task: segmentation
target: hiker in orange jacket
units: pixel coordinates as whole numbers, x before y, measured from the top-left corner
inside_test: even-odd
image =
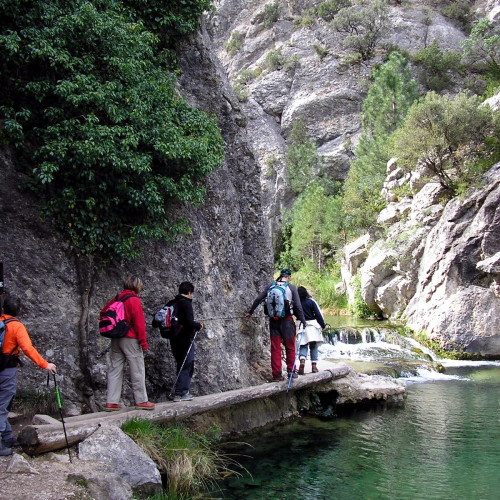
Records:
[[[53,374],[57,373],[55,364],[46,361],[38,352],[32,344],[31,340],[25,327],[16,317],[20,313],[21,305],[20,299],[8,295],[4,300],[2,313],[0,320],[4,322],[6,327],[2,349],[2,353],[9,356],[5,364],[6,367],[0,371],[0,432],[1,436],[0,447],[0,456],[7,456],[12,454],[12,446],[16,444],[8,418],[8,407],[16,392],[17,378],[17,366],[22,365],[19,356],[19,349],[41,368],[46,370]]]

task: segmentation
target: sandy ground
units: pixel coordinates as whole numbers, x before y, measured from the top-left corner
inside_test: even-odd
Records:
[[[16,448],[15,452],[22,456],[34,471],[30,473],[6,472],[12,457],[0,457],[0,500],[65,500],[69,499],[76,500],[92,500],[86,488],[75,481],[68,481],[68,474],[80,474],[86,471],[90,472],[95,469],[95,463],[91,462],[80,461],[72,455],[73,464],[69,462],[68,454],[50,453],[43,456],[31,458]]]

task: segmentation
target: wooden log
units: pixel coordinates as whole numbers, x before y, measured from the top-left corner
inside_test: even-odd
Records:
[[[125,421],[135,417],[147,419],[160,423],[192,416],[219,408],[239,404],[254,399],[268,398],[279,394],[288,392],[288,380],[281,382],[276,382],[197,397],[190,401],[157,403],[154,410],[137,410],[133,407],[113,412],[101,412],[65,418],[65,424],[68,440],[70,446],[82,441],[101,426],[108,425],[121,426]],[[33,455],[66,448],[66,443],[62,423],[26,426],[17,437],[26,453]],[[339,364],[327,370],[293,379],[289,393],[316,385],[326,383],[349,374],[348,365]]]

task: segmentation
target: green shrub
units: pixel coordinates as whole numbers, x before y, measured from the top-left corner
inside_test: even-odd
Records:
[[[224,46],[225,50],[230,56],[234,56],[243,46],[245,38],[244,34],[236,30],[233,31],[229,40]]]
[[[358,274],[354,279],[351,284],[354,290],[354,301],[351,305],[352,312],[355,317],[362,318],[369,318],[374,316],[374,312],[368,307],[362,296],[361,289],[361,280],[359,272]]]
[[[327,0],[319,5],[317,8],[317,15],[321,18],[328,22],[332,21],[337,13],[343,8],[350,7],[352,4],[350,0]]]
[[[317,44],[313,44],[313,47],[316,53],[321,60],[323,60],[329,53],[329,51],[323,47]]]
[[[287,57],[282,53],[282,49],[281,47],[277,49],[269,51],[266,56],[266,65],[267,69],[271,72],[279,70],[284,70],[288,72],[293,72],[300,63],[299,56]]]
[[[476,71],[482,71],[486,73],[488,82],[496,82],[496,85],[500,84],[500,28],[492,23],[486,17],[475,22],[469,38],[463,41],[461,45],[464,55],[464,61]]]
[[[452,83],[452,76],[460,67],[461,54],[455,52],[449,51],[442,52],[435,39],[429,46],[416,52],[413,57],[413,61],[422,68],[420,80],[422,84],[430,90],[438,92],[450,87]]]
[[[236,78],[237,82],[241,84],[245,84],[257,78],[261,75],[262,71],[263,70],[259,67],[254,68],[256,69],[244,69],[239,72]]]
[[[362,2],[354,6],[341,9],[337,14],[331,24],[332,28],[337,31],[346,35],[343,44],[346,49],[350,49],[355,53],[359,53],[363,61],[370,59],[373,55],[376,47],[379,41],[385,34],[389,28],[388,9],[385,0],[376,0],[371,2]]]
[[[275,22],[279,21],[280,8],[280,4],[278,0],[275,1],[275,2],[265,5],[264,9],[263,18],[264,28],[271,28]]]
[[[251,93],[250,89],[246,86],[239,83],[235,83],[233,86],[233,90],[236,96],[240,102],[246,102],[250,99]]]
[[[452,20],[466,33],[470,33],[473,18],[473,14],[471,11],[470,2],[466,0],[461,0],[457,1],[451,1],[449,5],[443,6],[440,10],[442,14]]]
[[[282,69],[286,61],[286,57],[282,53],[281,47],[278,49],[269,51],[266,56],[266,66],[269,71],[274,71]]]
[[[465,93],[460,93],[453,99],[430,92],[411,107],[403,124],[391,137],[391,149],[393,156],[398,157],[398,164],[410,171],[416,168],[418,162],[423,163],[439,180],[442,186],[457,194],[478,181],[484,171],[491,167],[500,157],[498,120],[494,119],[490,106],[479,106],[481,100],[476,96],[469,96]]]

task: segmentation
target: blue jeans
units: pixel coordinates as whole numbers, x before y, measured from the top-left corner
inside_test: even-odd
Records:
[[[314,341],[312,342],[307,343],[309,344],[302,345],[300,346],[299,355],[299,359],[306,359],[307,357],[308,349],[309,347],[310,351],[311,362],[317,362],[318,360],[318,342]]]
[[[16,392],[17,378],[17,367],[7,368],[1,371],[0,372],[0,433],[3,441],[10,440],[12,437],[12,429],[8,420],[8,411],[7,409]]]

